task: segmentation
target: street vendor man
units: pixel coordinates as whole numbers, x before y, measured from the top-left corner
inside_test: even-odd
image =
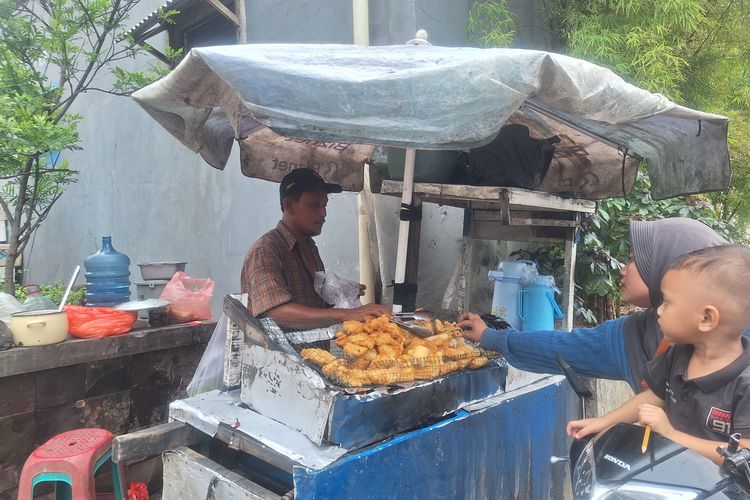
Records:
[[[276,227],[259,238],[250,249],[244,260],[241,276],[241,291],[248,294],[248,308],[254,317],[268,316],[281,327],[287,329],[307,329],[327,326],[347,320],[364,320],[366,316],[378,316],[391,313],[384,305],[370,304],[350,309],[330,307],[314,290],[315,273],[325,270],[317,248],[312,238],[321,234],[327,213],[328,194],[342,192],[341,185],[327,183],[314,169],[298,168],[287,174],[282,180],[280,186],[280,197],[282,218]]]

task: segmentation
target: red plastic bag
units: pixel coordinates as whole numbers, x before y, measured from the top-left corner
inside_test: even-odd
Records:
[[[211,309],[211,300],[214,288],[214,281],[210,279],[193,278],[186,276],[184,272],[180,271],[173,276],[162,292],[160,298],[173,302],[167,308],[168,319],[170,323],[183,323],[198,320],[210,320],[212,316]]]
[[[132,312],[122,311],[110,308],[102,307],[86,307],[70,305],[66,305],[64,308],[68,314],[69,332],[72,336],[83,338],[101,338],[125,333],[131,330],[133,325],[137,318],[137,314]]]

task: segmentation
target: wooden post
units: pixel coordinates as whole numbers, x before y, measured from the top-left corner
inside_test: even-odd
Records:
[[[468,236],[464,235],[462,242],[461,257],[461,264],[458,276],[458,299],[457,304],[459,313],[462,313],[470,310],[471,271],[471,264],[473,259],[474,239]]]
[[[406,259],[405,278],[405,283],[418,283],[418,273],[420,248],[421,220],[411,221],[409,225],[407,251]],[[416,294],[413,300],[402,305],[408,311],[412,311],[416,309]],[[415,196],[413,202],[415,207],[421,208],[422,202],[418,196]]]
[[[573,329],[574,309],[574,297],[575,283],[574,279],[576,256],[577,248],[575,228],[568,230],[568,236],[565,242],[564,277],[562,296],[562,306],[564,313],[564,319],[565,329],[569,331]]]
[[[394,282],[397,285],[407,283],[406,279],[407,257],[409,244],[410,224],[410,220],[401,220],[399,226],[398,241]],[[403,188],[402,192],[401,205],[403,207],[411,205],[414,198],[413,190],[416,149],[407,147],[405,157]],[[404,304],[398,304],[394,299],[393,308],[393,312],[402,312]]]
[[[245,0],[235,0],[235,14],[238,19],[239,23],[237,26],[237,44],[247,44],[247,24],[245,6]]]

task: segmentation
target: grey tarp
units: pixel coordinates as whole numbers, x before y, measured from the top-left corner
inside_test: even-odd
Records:
[[[348,150],[351,144],[377,144],[424,149],[465,149],[488,143],[519,108],[529,110],[560,128],[560,124],[583,133],[616,151],[647,160],[654,198],[725,189],[730,179],[727,140],[727,118],[677,106],[664,97],[630,85],[609,70],[581,60],[538,50],[453,48],[418,45],[375,47],[324,45],[269,44],[228,46],[193,49],[169,76],[133,94],[138,103],[167,130],[217,169],[225,166],[234,139],[241,141],[263,125],[280,134],[308,139],[327,150]],[[349,160],[361,164],[372,149],[363,145]],[[595,169],[597,158],[588,158]],[[346,184],[356,190],[357,182]]]

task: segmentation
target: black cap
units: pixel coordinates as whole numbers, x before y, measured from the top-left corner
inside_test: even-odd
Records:
[[[282,200],[286,197],[298,192],[323,190],[329,193],[338,193],[342,192],[342,188],[339,184],[326,183],[322,177],[314,170],[309,168],[298,168],[285,175],[280,184],[280,199]]]

